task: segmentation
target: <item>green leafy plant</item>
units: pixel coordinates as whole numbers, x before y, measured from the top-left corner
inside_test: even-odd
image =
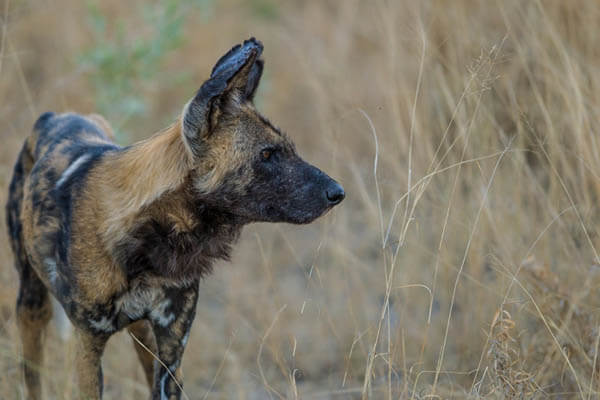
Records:
[[[147,113],[147,103],[139,86],[147,85],[151,82],[165,82],[182,77],[177,75],[166,77],[160,70],[161,62],[168,53],[181,46],[183,42],[182,32],[186,13],[191,7],[196,7],[206,12],[210,11],[212,0],[191,1],[170,0],[152,5],[141,6],[140,12],[144,26],[138,27],[137,32],[143,31],[143,34],[133,34],[125,29],[125,21],[121,20],[110,22],[95,2],[88,2],[88,15],[93,36],[94,44],[81,54],[82,62],[91,69],[90,82],[95,92],[97,110],[116,122],[115,129],[118,141],[124,141],[122,129],[128,122]]]

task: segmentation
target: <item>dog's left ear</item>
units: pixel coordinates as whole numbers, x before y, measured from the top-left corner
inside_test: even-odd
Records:
[[[226,92],[232,89],[238,90],[243,100],[252,101],[261,78],[265,61],[259,58],[263,49],[262,43],[254,38],[252,38],[239,45],[235,46],[218,60],[211,73],[211,79],[219,79],[219,77],[226,77],[232,75],[232,70],[237,70],[230,79],[227,86]]]
[[[257,59],[254,63],[251,70],[249,74],[248,81],[246,86],[245,97],[247,100],[252,101],[261,79],[264,65],[264,61],[261,59]]]
[[[263,49],[262,43],[253,37],[234,47],[218,60],[212,71],[209,79],[205,81],[195,96],[184,108],[182,119],[183,133],[191,148],[199,150],[202,146],[202,142],[217,126],[220,116],[235,109],[239,104],[253,99],[261,77],[263,68],[263,61],[259,59]]]

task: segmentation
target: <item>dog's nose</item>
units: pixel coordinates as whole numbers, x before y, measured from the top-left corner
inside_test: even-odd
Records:
[[[326,191],[326,195],[327,199],[331,205],[336,205],[340,203],[345,197],[345,193],[343,187],[336,182],[334,182],[334,183],[330,185]]]

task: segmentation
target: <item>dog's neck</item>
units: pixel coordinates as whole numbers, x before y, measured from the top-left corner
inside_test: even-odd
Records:
[[[108,187],[100,191],[101,205],[106,215],[101,231],[106,246],[116,260],[130,276],[145,272],[176,279],[191,279],[199,277],[210,271],[215,259],[228,259],[232,247],[246,221],[219,207],[217,202],[210,200],[210,193],[200,196],[194,192],[192,181],[193,172],[191,156],[183,141],[179,122],[148,139],[107,157],[104,162],[110,163],[112,174],[103,177],[102,182]]]
[[[220,259],[228,261],[232,247],[238,237],[245,222],[229,212],[221,210],[191,196],[188,185],[183,184],[181,188],[165,194],[147,207],[139,214],[136,224],[129,230],[121,242],[116,245],[114,253],[120,265],[125,268],[128,276],[132,278],[142,273],[147,273],[180,281],[186,281],[199,278],[211,271],[213,263]]]

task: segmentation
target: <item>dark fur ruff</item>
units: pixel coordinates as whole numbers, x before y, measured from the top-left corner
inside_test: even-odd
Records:
[[[217,62],[209,78],[185,107],[180,118],[175,124],[145,141],[123,148],[112,143],[110,125],[101,116],[45,113],[38,119],[16,162],[6,210],[10,239],[20,280],[17,317],[23,348],[23,370],[29,398],[40,399],[42,395],[39,372],[42,365],[44,331],[51,316],[50,293],[61,303],[76,330],[77,346],[76,364],[80,397],[98,400],[102,395],[101,357],[107,340],[114,333],[126,327],[162,360],[155,364],[145,348],[135,345],[154,399],[179,399],[181,377],[181,361],[195,314],[199,280],[210,271],[215,260],[228,260],[233,245],[245,224],[262,221],[273,222],[308,223],[338,204],[345,197],[342,187],[322,172],[299,157],[292,142],[256,110],[252,103],[263,68],[261,43],[251,38],[232,49]]]
[[[217,259],[229,260],[232,246],[239,236],[243,223],[242,219],[226,211],[207,205],[206,201],[196,200],[190,192],[191,184],[187,183],[176,191],[166,195],[142,213],[144,221],[138,225],[116,245],[114,252],[115,259],[123,266],[129,279],[133,278],[141,273],[146,272],[178,281],[190,281],[200,278],[211,271],[213,262]],[[188,231],[178,231],[161,211],[166,207],[173,205],[173,197],[185,203],[184,207],[192,212],[197,224]]]

